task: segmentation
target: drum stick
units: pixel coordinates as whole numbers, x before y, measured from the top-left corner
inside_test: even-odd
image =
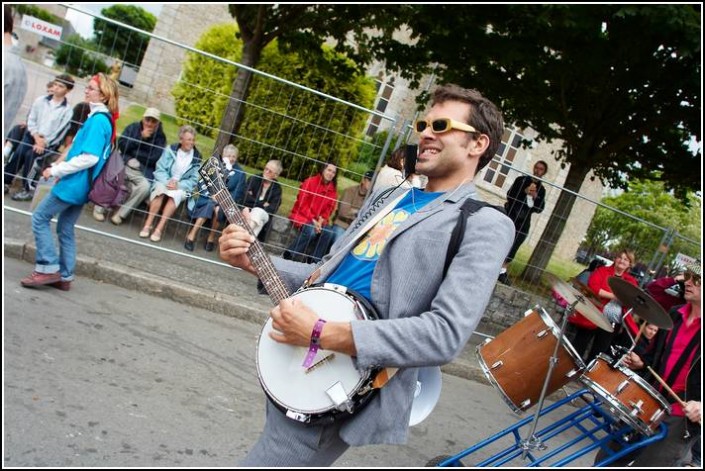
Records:
[[[647,366],[648,371],[652,374],[657,381],[671,394],[682,407],[685,407],[686,403],[675,393],[657,373],[649,366]]]
[[[660,376],[653,371],[651,367],[647,366],[647,368],[652,374],[659,382],[677,401],[685,409],[686,404],[665,382]],[[698,423],[702,425],[702,420],[699,420]]]

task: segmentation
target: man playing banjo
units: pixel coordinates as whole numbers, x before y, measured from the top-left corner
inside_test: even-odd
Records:
[[[343,397],[338,408],[350,412],[319,416],[298,413],[296,407],[288,408],[258,370],[268,399],[266,424],[263,433],[240,466],[329,466],[351,446],[406,443],[419,367],[435,367],[448,363],[460,353],[487,307],[503,262],[514,240],[514,226],[510,219],[492,207],[481,207],[470,214],[452,258],[446,260],[454,231],[464,202],[478,197],[473,178],[493,157],[503,137],[503,120],[496,106],[476,91],[445,84],[434,92],[428,115],[414,124],[420,142],[416,172],[429,177],[425,190],[397,188],[370,196],[356,219],[318,266],[277,259],[272,262],[290,293],[308,281],[347,288],[375,310],[378,320],[356,319],[341,321],[327,315],[331,305],[317,310],[300,297],[282,298],[270,313],[271,330],[263,332],[260,341],[297,352],[296,367],[312,377],[342,358],[349,358],[357,371],[383,371],[390,380],[357,403]],[[256,238],[239,224],[230,224],[220,238],[220,258],[259,277],[271,295],[270,287],[257,266],[258,256],[252,256]],[[325,393],[335,404],[343,386],[336,382]],[[373,388],[385,382],[384,374],[377,374]]]

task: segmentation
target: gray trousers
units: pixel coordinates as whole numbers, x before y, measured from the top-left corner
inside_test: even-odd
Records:
[[[128,199],[123,204],[120,208],[117,214],[123,219],[126,219],[130,212],[141,204],[146,199],[149,194],[151,185],[150,181],[145,177],[142,171],[126,167],[125,176],[126,182],[130,192]]]
[[[239,466],[246,467],[315,467],[330,466],[350,447],[338,435],[341,423],[322,426],[311,426],[305,425],[288,418],[267,400],[265,427],[259,439]]]

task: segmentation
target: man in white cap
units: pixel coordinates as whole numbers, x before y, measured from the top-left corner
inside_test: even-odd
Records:
[[[121,224],[131,211],[142,203],[148,195],[157,161],[161,156],[167,143],[160,119],[160,110],[151,107],[146,109],[141,120],[127,126],[118,140],[118,147],[126,163],[126,180],[130,193],[128,199],[110,219],[112,223],[117,225]],[[96,205],[93,214],[95,219],[101,221],[105,219],[104,209]]]

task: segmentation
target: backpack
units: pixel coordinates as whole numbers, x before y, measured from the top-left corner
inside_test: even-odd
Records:
[[[125,183],[125,164],[121,154],[117,147],[113,147],[107,161],[103,166],[101,170],[95,178],[93,178],[93,168],[89,168],[89,180],[90,190],[87,198],[96,205],[109,209],[118,207],[124,203],[130,193]],[[100,113],[108,117],[107,113]]]

